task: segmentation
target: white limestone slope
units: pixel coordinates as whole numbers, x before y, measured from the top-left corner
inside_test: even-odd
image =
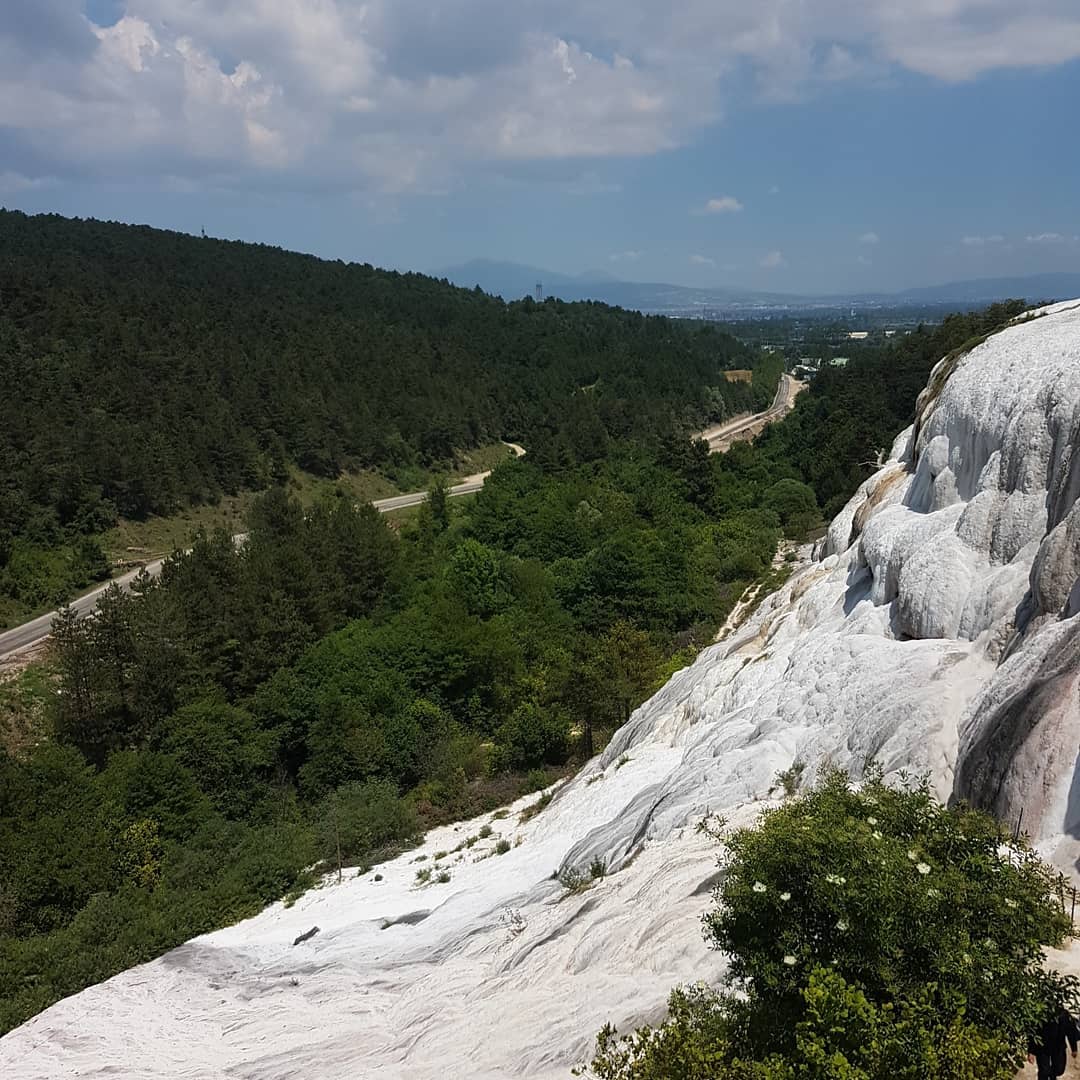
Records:
[[[324,886],[285,911],[280,905],[62,1002],[0,1041],[0,1075],[16,1077],[561,1077],[588,1053],[594,1032],[608,1019],[622,1025],[657,1017],[672,983],[719,975],[722,961],[703,947],[699,922],[715,872],[713,850],[691,827],[709,809],[737,821],[752,820],[782,770],[801,760],[810,778],[828,762],[858,773],[872,760],[891,774],[930,771],[942,797],[956,790],[1006,814],[1019,813],[1047,852],[1071,869],[1080,798],[1072,796],[1080,731],[1080,460],[1080,302],[1056,306],[939,368],[921,402],[915,429],[898,438],[891,459],[835,520],[823,549],[732,638],[708,650],[637,711],[608,748],[532,820],[490,819],[496,835],[463,852],[448,884],[414,887],[415,851],[364,876]],[[585,868],[597,856],[613,871],[590,891],[570,897],[549,875],[562,864]],[[477,831],[479,822],[437,831],[421,849],[429,857]],[[518,845],[502,856],[493,852],[500,833]],[[301,946],[290,942],[315,924],[321,932]]]

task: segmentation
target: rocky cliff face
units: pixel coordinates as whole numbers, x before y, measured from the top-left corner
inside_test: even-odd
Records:
[[[940,365],[919,403],[916,425],[897,440],[890,459],[834,521],[821,550],[732,637],[708,650],[637,711],[608,748],[531,820],[489,819],[495,835],[446,859],[451,882],[416,888],[413,852],[370,874],[312,892],[288,911],[278,906],[60,1003],[0,1042],[0,1065],[12,1076],[170,1076],[561,1077],[588,1054],[595,1029],[608,1020],[624,1026],[659,1016],[672,983],[719,976],[723,961],[703,948],[699,923],[715,873],[712,847],[691,828],[708,810],[747,822],[777,793],[777,773],[801,762],[805,783],[829,763],[858,775],[873,762],[888,774],[930,772],[942,798],[959,794],[1025,825],[1048,855],[1072,871],[1080,819],[1077,761],[1080,731],[1080,312],[1080,302],[1055,307]],[[583,870],[601,860],[609,873],[587,892],[569,895],[551,876],[558,867]],[[437,831],[423,846],[429,858],[478,831],[479,821]],[[292,941],[315,924],[321,932],[298,946]],[[515,846],[501,856],[493,848],[501,834]]]

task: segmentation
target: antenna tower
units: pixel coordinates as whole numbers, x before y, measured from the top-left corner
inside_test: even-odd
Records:
[[[535,296],[536,302],[540,303],[543,302],[544,296],[542,282],[538,281],[535,287]]]

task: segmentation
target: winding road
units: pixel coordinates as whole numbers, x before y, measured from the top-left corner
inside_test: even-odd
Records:
[[[763,427],[766,423],[779,418],[792,409],[796,395],[806,388],[806,384],[787,374],[782,374],[772,405],[766,410],[760,413],[738,417],[706,429],[698,434],[697,438],[708,441],[711,452],[717,452],[727,448],[729,444],[759,425]]]
[[[0,634],[0,662],[35,647],[47,639],[51,631],[52,622],[59,612],[53,611]],[[72,601],[69,607],[80,616],[90,613],[105,590],[114,584],[126,591],[144,569],[152,578],[160,573],[164,560],[158,559],[140,568],[113,579]],[[428,498],[428,491],[420,491],[373,501],[372,506],[382,514],[419,505]],[[489,470],[466,477],[462,482],[449,488],[449,497],[457,497],[477,493],[491,474]],[[517,444],[506,443],[518,458],[525,454],[524,448]]]
[[[702,431],[697,437],[707,441],[712,452],[720,451],[758,425],[762,426],[789,411],[796,396],[806,386],[789,375],[783,374],[771,407],[760,413],[736,418]],[[52,622],[58,612],[53,611],[0,634],[0,661],[7,660],[44,642],[50,634]],[[116,578],[72,601],[70,606],[79,616],[90,613],[105,590],[115,584],[126,591],[143,570],[151,576],[159,575],[164,561],[160,559]],[[381,514],[419,505],[428,498],[427,490],[374,500],[372,504]],[[449,489],[449,497],[458,497],[479,492],[491,470],[467,477]],[[506,443],[516,456],[521,457],[526,453],[521,445]]]

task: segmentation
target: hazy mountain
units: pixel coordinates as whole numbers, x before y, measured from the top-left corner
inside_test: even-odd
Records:
[[[1080,272],[1059,272],[1025,276],[976,279],[950,283],[942,285],[911,289],[895,295],[899,298],[910,298],[922,302],[941,302],[961,301],[973,303],[1011,298],[1024,298],[1031,301],[1067,299],[1080,296]]]
[[[533,295],[537,283],[542,283],[545,295],[557,295],[565,299],[595,298],[589,295],[591,289],[620,283],[618,278],[603,271],[593,270],[577,275],[569,275],[517,263],[483,259],[475,259],[463,264],[434,271],[434,275],[462,287],[473,288],[478,285],[484,291],[510,300]]]
[[[511,300],[533,294],[537,283],[542,283],[545,296],[557,296],[565,300],[595,300],[622,307],[650,312],[688,313],[696,310],[733,311],[846,307],[851,304],[883,306],[929,305],[976,305],[1009,298],[1024,298],[1032,301],[1062,299],[1080,295],[1080,272],[979,279],[914,288],[892,293],[855,292],[826,295],[774,293],[734,288],[698,288],[662,283],[626,282],[597,270],[575,276],[510,262],[479,259],[435,272],[462,287],[479,287],[485,291]]]

